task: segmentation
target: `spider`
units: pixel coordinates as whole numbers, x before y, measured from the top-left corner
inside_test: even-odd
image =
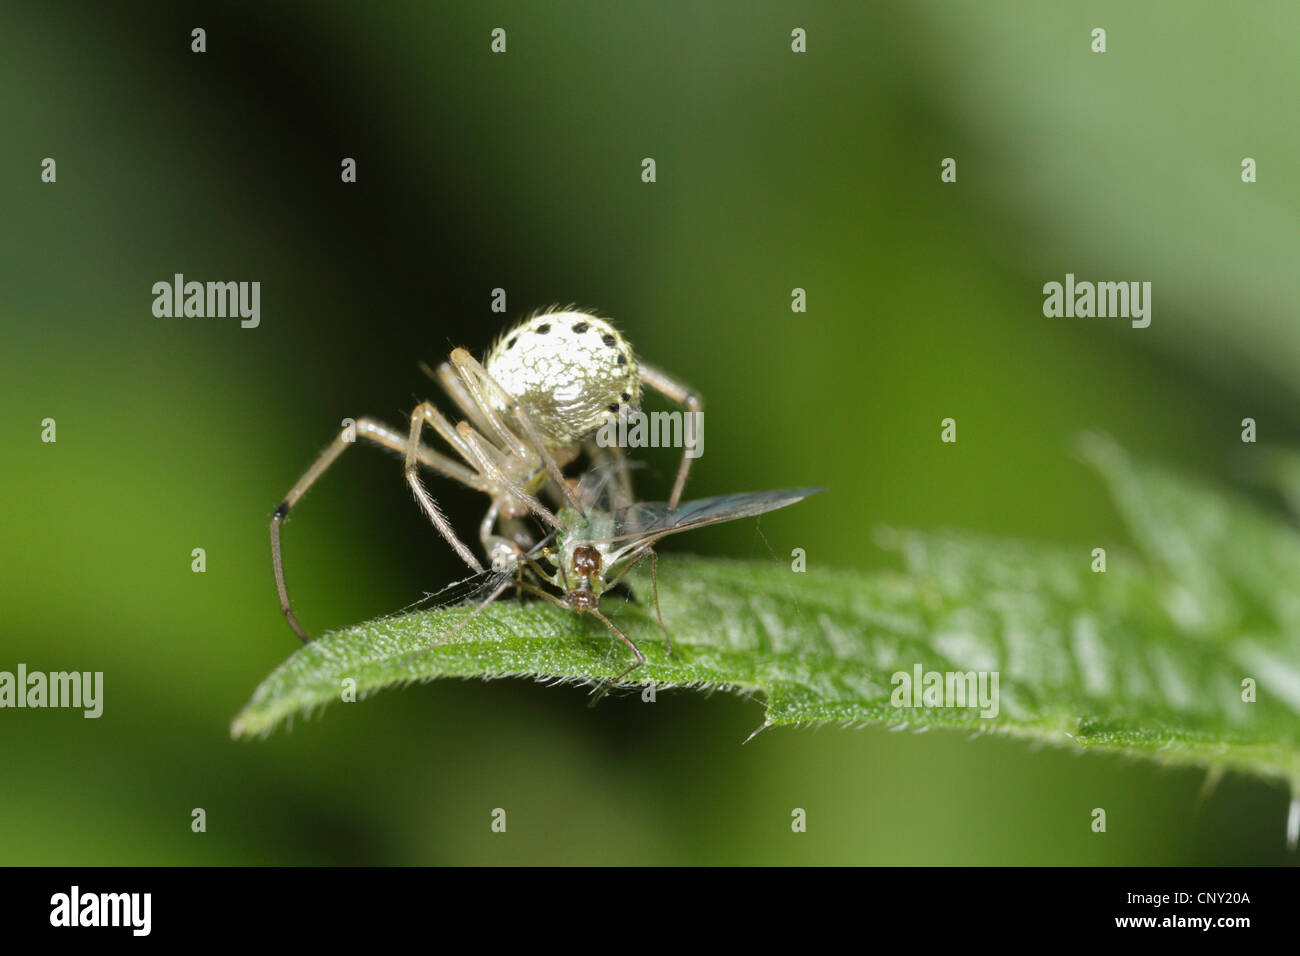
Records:
[[[492,501],[480,525],[480,541],[490,565],[497,570],[513,569],[533,543],[521,520],[531,513],[553,529],[563,528],[560,518],[537,497],[543,491],[583,516],[585,506],[562,470],[584,451],[597,462],[623,459],[621,448],[600,449],[591,439],[611,415],[638,409],[644,384],[693,413],[702,410],[701,399],[673,377],[634,358],[629,344],[607,320],[589,312],[554,307],[534,314],[502,334],[481,364],[462,348],[454,349],[433,375],[464,417],[455,427],[430,401],[422,401],[411,414],[406,436],[370,417],[356,420],[353,434],[404,456],[404,476],[423,512],[446,541],[475,573],[485,569],[474,554],[459,538],[420,478],[419,465],[487,494]],[[301,641],[311,640],[292,611],[284,576],[280,528],[293,506],[353,442],[352,429],[344,428],[290,490],[270,519],[273,568],[281,610]],[[680,500],[692,460],[684,451],[666,508],[671,512]],[[429,425],[461,461],[421,444],[424,426]],[[617,469],[626,502],[632,499],[625,468]]]

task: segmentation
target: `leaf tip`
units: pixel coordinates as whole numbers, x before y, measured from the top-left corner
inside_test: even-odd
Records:
[[[763,723],[758,726],[755,730],[742,741],[742,746],[748,743],[754,739],[763,731],[767,729],[772,725],[765,719]]]

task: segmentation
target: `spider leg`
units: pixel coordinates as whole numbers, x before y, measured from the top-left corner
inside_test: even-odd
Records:
[[[531,420],[524,412],[514,397],[507,393],[465,349],[456,349],[451,353],[450,361],[458,372],[474,400],[488,417],[493,429],[522,457],[528,453],[517,435],[508,428],[493,403],[502,407],[515,421],[535,452],[540,457],[548,475],[565,496],[568,504],[580,514],[586,514],[583,504],[563,475],[560,465]]]
[[[683,407],[689,415],[702,411],[703,406],[702,399],[691,391],[686,385],[674,379],[655,367],[640,363],[639,370],[642,382]],[[692,460],[687,453],[688,449],[684,449],[667,508],[668,513],[673,512],[680,500]]]
[[[418,475],[416,465],[419,459],[420,435],[426,420],[458,450],[462,450],[462,445],[458,438],[454,442],[451,436],[455,435],[435,406],[426,401],[417,406],[411,415],[409,440],[406,445],[405,477],[417,500],[436,529],[473,571],[482,571],[483,567],[479,561],[457,536],[435,501],[425,488]],[[483,488],[490,493],[492,489]]]
[[[495,430],[487,415],[487,411],[476,402],[449,362],[443,362],[438,367],[435,374],[437,381],[454,402],[465,417],[480,433],[489,433]]]
[[[457,427],[458,436],[469,450],[475,462],[485,475],[549,525],[556,528],[561,528],[559,520],[539,499],[508,479],[497,462],[493,461],[486,440],[472,429],[467,422],[461,422]]]
[[[353,442],[348,439],[348,430],[344,428],[291,489],[275,510],[270,521],[270,533],[273,568],[281,609],[295,634],[304,642],[311,640],[292,611],[284,574],[280,527],[291,510],[307,491]],[[414,453],[415,461],[471,487],[480,490],[489,490],[486,482],[463,465],[425,448],[417,448]],[[407,454],[410,450],[407,441],[382,423],[369,418],[361,418],[354,423],[355,435],[393,451]]]
[[[532,450],[510,429],[498,407],[512,408],[516,400],[491,378],[481,364],[462,348],[452,350],[449,359],[472,403],[486,419],[491,431],[495,433],[503,446],[518,457],[527,458]],[[539,448],[542,444],[539,437],[535,444]]]

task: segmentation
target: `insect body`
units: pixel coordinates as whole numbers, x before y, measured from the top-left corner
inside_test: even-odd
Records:
[[[431,523],[474,572],[484,567],[457,535],[426,488],[418,471],[422,466],[489,495],[491,503],[480,527],[480,541],[489,563],[498,570],[514,569],[534,542],[522,520],[530,513],[554,530],[563,526],[560,518],[540,499],[543,494],[582,515],[586,508],[562,470],[586,450],[594,460],[622,459],[621,449],[598,449],[591,437],[612,416],[639,407],[643,384],[697,412],[702,404],[689,390],[653,367],[637,362],[627,341],[603,318],[583,311],[552,309],[529,317],[500,337],[482,365],[463,349],[455,349],[434,375],[464,418],[454,427],[432,402],[424,401],[413,410],[405,436],[371,418],[358,419],[352,429],[344,429],[294,486],[274,512],[270,524],[273,566],[281,608],[294,631],[304,641],[310,639],[293,614],[284,577],[279,527],[300,498],[357,436],[403,455],[406,482]],[[691,461],[684,453],[669,501],[670,511],[679,501]],[[425,424],[432,428],[456,457],[428,448],[421,441]],[[632,500],[624,469],[619,469],[625,500]]]
[[[593,502],[594,493],[584,481],[577,490],[587,506],[583,513],[566,508],[559,511],[561,526],[553,533],[554,547],[544,543],[522,558],[517,568],[516,582],[522,589],[578,613],[594,616],[633,653],[634,661],[625,670],[602,684],[593,697],[593,705],[614,685],[646,662],[641,650],[599,609],[602,595],[617,584],[647,555],[651,560],[656,615],[672,653],[672,644],[658,608],[656,554],[652,546],[664,537],[701,527],[758,515],[785,507],[826,489],[817,486],[775,491],[733,494],[687,502],[670,511],[667,504],[635,504],[616,515]],[[444,643],[509,587],[511,580],[504,575],[492,594],[458,625],[454,632],[436,643]],[[545,587],[559,591],[558,597]]]

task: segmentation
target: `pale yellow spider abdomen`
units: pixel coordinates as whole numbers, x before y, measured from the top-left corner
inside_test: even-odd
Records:
[[[491,349],[484,363],[487,373],[518,403],[549,445],[567,445],[589,437],[621,409],[636,410],[641,402],[641,382],[632,348],[618,331],[600,317],[579,311],[548,311],[531,316],[504,334]]]

